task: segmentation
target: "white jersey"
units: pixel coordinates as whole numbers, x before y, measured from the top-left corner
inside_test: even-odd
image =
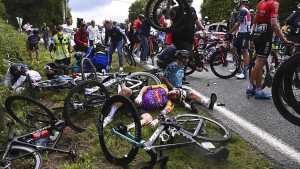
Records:
[[[70,40],[71,41],[71,45],[74,46],[75,45],[74,38],[74,33],[75,35],[74,29],[75,27],[71,25],[63,24],[62,27],[63,27],[63,31],[64,35],[68,35],[67,36]]]
[[[93,40],[97,39],[100,35],[98,26],[94,26],[94,27],[91,25],[87,27],[87,29],[89,36],[89,40]]]
[[[251,30],[251,15],[248,9],[244,7],[240,10],[240,12],[238,22],[239,20],[240,24],[238,32],[244,33],[246,32],[250,32]]]

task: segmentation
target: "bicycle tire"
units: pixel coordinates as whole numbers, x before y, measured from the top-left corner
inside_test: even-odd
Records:
[[[187,65],[185,65],[184,68],[184,76],[186,76],[190,75],[196,71],[197,70],[193,67],[191,67]]]
[[[284,83],[282,83],[284,79],[285,73],[288,68],[292,62],[293,64],[293,62],[298,59],[291,58],[287,60],[278,68],[278,69],[275,74],[273,81],[272,88],[272,96],[273,102],[275,106],[278,111],[284,118],[290,122],[295,125],[300,126],[300,117],[298,113],[293,110],[295,109],[288,107],[290,103],[288,101],[284,103],[285,100],[283,99],[282,94],[283,93],[277,92],[281,90],[282,90]],[[287,97],[289,96],[284,96]]]
[[[74,130],[78,132],[82,132],[86,130],[89,124],[94,123],[93,119],[98,116],[101,110],[104,103],[109,97],[108,91],[103,85],[103,84],[97,81],[92,80],[90,81],[85,81],[72,88],[65,100],[64,105],[63,116],[68,126]],[[87,90],[96,89],[94,88],[99,88],[92,93],[86,93]]]
[[[202,132],[198,134],[193,137],[195,138],[206,141],[217,142],[221,142],[228,141],[231,137],[231,132],[222,124],[216,121],[203,116],[198,115],[194,114],[181,114],[174,116],[174,118],[176,120],[176,124],[186,132],[184,133],[189,133],[190,135],[194,135],[195,130],[198,126],[200,120],[202,122],[200,130]]]
[[[190,9],[189,5],[186,1],[176,0],[176,1],[180,7],[181,11],[177,14],[175,15],[179,16],[179,17],[176,23],[174,23],[169,27],[161,27],[156,18],[156,14],[159,13],[158,10],[160,4],[164,3],[165,0],[149,0],[146,6],[146,17],[151,26],[155,29],[160,31],[172,33],[178,32],[184,28],[184,24],[181,24],[184,22],[183,13],[184,12],[183,9],[184,7],[190,14]],[[152,20],[149,14],[152,14]],[[151,12],[151,8],[153,7],[153,9]]]
[[[137,142],[141,142],[141,126],[138,113],[133,103],[127,98],[120,95],[116,95],[107,100],[107,101],[103,107],[99,120],[98,125],[99,139],[101,148],[107,160],[112,163],[119,165],[124,166],[130,163],[134,159],[138,152],[139,148],[133,145],[121,138],[112,133],[112,129],[116,129],[124,135],[130,133],[133,140]],[[104,119],[108,116],[110,116],[111,106],[118,102],[124,104],[112,115],[113,117],[112,121],[105,126],[104,125]],[[128,131],[126,130],[118,130],[118,126],[124,126],[130,124],[134,124],[134,127]],[[132,114],[129,116],[126,114],[128,113]]]
[[[300,66],[299,68],[300,60],[297,58],[295,59],[291,59],[291,61],[289,61],[287,69],[285,70],[284,79],[284,91],[286,95],[289,105],[300,115],[299,89],[300,85],[299,73]],[[298,56],[292,56],[294,57],[300,57]],[[296,99],[297,97],[298,99],[298,100]],[[300,55],[299,53],[298,55]]]
[[[38,153],[33,149],[28,147],[14,145],[9,149],[8,153],[4,159],[0,159],[0,163],[5,165],[7,163],[8,166],[6,167],[12,168],[25,169],[29,168],[36,169],[41,169],[42,167],[42,158],[40,154]],[[2,158],[5,152],[6,148],[7,147],[2,147],[4,148],[0,148],[0,155]],[[31,165],[28,163],[32,163]],[[1,168],[4,166],[0,166]],[[1,161],[4,160],[6,161]]]
[[[97,80],[97,74],[96,69],[94,65],[89,59],[90,58],[83,58],[81,61],[81,71],[82,79],[83,81],[92,80]],[[84,75],[87,75],[84,73],[90,73],[88,77]],[[87,69],[87,65],[86,67],[87,64],[91,67]],[[92,70],[89,70],[90,69]]]
[[[210,58],[210,67],[213,73],[218,77],[222,79],[226,79],[235,76],[239,69],[241,62],[241,58],[232,52],[225,49],[223,49],[223,50],[214,52]]]
[[[23,96],[11,96],[6,99],[5,103],[5,107],[8,113],[14,120],[23,125],[31,129],[32,130],[37,130],[49,125],[50,125],[57,120],[55,116],[47,107],[33,99]]]
[[[132,66],[133,64],[132,59],[133,59],[131,55],[128,47],[127,46],[123,46],[123,54],[125,59],[129,66]]]
[[[142,81],[142,83],[139,87],[135,88],[131,88],[131,85],[134,85],[127,82],[125,85],[133,90],[133,92],[135,91],[139,91],[142,87],[152,85],[156,85],[161,84],[161,80],[160,82],[159,78],[152,74],[147,72],[137,72],[133,73],[127,76],[128,78],[133,79],[137,79]]]
[[[57,80],[53,79],[51,80],[47,80],[38,82],[34,84],[34,87],[37,87],[41,89],[48,89],[52,88],[54,89],[68,87],[70,86],[68,84],[70,83],[66,80]]]

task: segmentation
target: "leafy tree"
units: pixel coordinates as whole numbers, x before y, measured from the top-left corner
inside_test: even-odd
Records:
[[[27,1],[21,0],[2,0],[5,6],[6,10],[9,15],[9,21],[13,26],[17,26],[17,22],[16,17],[20,17],[23,18],[23,22],[26,23],[28,22],[34,26],[32,27],[41,27],[44,22],[48,24],[49,25],[56,25],[64,23],[63,18],[63,11],[62,7],[63,3],[64,0],[25,0]],[[71,16],[70,10],[68,6],[67,9],[67,16]],[[69,0],[66,1],[69,2]]]
[[[200,8],[202,16],[208,16],[210,21],[215,22],[220,22],[220,21],[229,19],[230,15],[230,11],[237,5],[235,4],[234,4],[233,0],[203,0],[203,3]],[[281,22],[282,23],[285,19],[287,17],[292,13],[292,11],[296,9],[296,5],[300,2],[299,0],[295,1],[296,0],[277,0],[280,4],[279,14],[279,18]],[[250,8],[255,9],[257,4],[261,0],[254,0],[250,2],[249,7]]]
[[[135,20],[137,18],[138,14],[144,14],[145,16],[145,11],[146,5],[148,1],[149,0],[135,0],[137,1],[133,2],[129,8],[129,12],[128,19],[126,22],[130,22]]]
[[[4,4],[3,5],[2,0],[0,0],[0,17],[2,17],[6,15],[6,10]]]

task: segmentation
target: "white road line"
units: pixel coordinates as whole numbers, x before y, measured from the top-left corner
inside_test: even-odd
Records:
[[[214,110],[219,112],[238,125],[251,133],[280,152],[300,164],[300,152],[297,151],[286,143],[279,139],[273,136],[262,129],[249,122],[243,118],[239,116],[233,112],[224,107],[216,106],[214,106]],[[208,99],[207,97],[187,86],[183,87],[186,88],[198,94],[203,98]]]

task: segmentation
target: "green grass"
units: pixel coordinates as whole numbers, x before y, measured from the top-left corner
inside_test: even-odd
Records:
[[[200,149],[194,146],[192,147],[181,148],[165,151],[165,154],[169,156],[168,168],[185,168],[183,169],[202,168],[239,169],[241,168],[246,169],[259,168],[257,169],[280,168],[280,166],[265,156],[254,148],[247,142],[237,135],[234,132],[233,135],[229,142],[222,144],[230,150],[230,154],[228,159],[224,161],[217,161],[205,158],[201,152]],[[68,128],[62,138],[58,146],[61,148],[66,149],[70,148],[72,143],[76,143],[78,150],[78,157],[75,163],[72,163],[68,156],[57,153],[49,153],[43,154],[44,160],[44,168],[78,169],[87,168],[103,168],[107,169],[112,168],[121,168],[121,167],[110,164],[106,159],[101,149],[98,137],[98,132],[94,122],[92,123],[86,132],[81,133],[77,133]],[[69,90],[65,89],[59,91],[55,90],[51,91],[45,91],[37,94],[38,100],[50,108],[63,106],[63,100],[67,95]],[[27,63],[34,67],[34,69],[40,72],[44,79],[46,78],[43,72],[43,66],[51,61],[49,51],[45,51],[42,46],[40,64],[35,61]],[[146,163],[150,159],[146,152],[141,148],[136,158],[129,166],[129,168],[136,168]],[[146,127],[142,128],[142,137],[145,141],[151,136],[155,129]],[[124,59],[124,70],[133,72],[143,70],[141,67],[129,67]],[[117,55],[113,55],[113,68],[112,73],[119,70]],[[175,109],[172,111],[172,115],[189,112],[176,105]],[[9,90],[4,90],[1,94],[3,95],[3,102],[7,96],[16,94]],[[6,141],[6,135],[1,135],[0,140],[3,145]],[[61,110],[53,111],[59,117],[63,116]],[[201,109],[200,114],[212,118],[209,114],[202,110]],[[184,141],[184,138],[176,138],[176,141]],[[155,111],[153,117],[158,116]],[[95,123],[99,119],[94,119]],[[158,164],[155,168],[160,168]]]

